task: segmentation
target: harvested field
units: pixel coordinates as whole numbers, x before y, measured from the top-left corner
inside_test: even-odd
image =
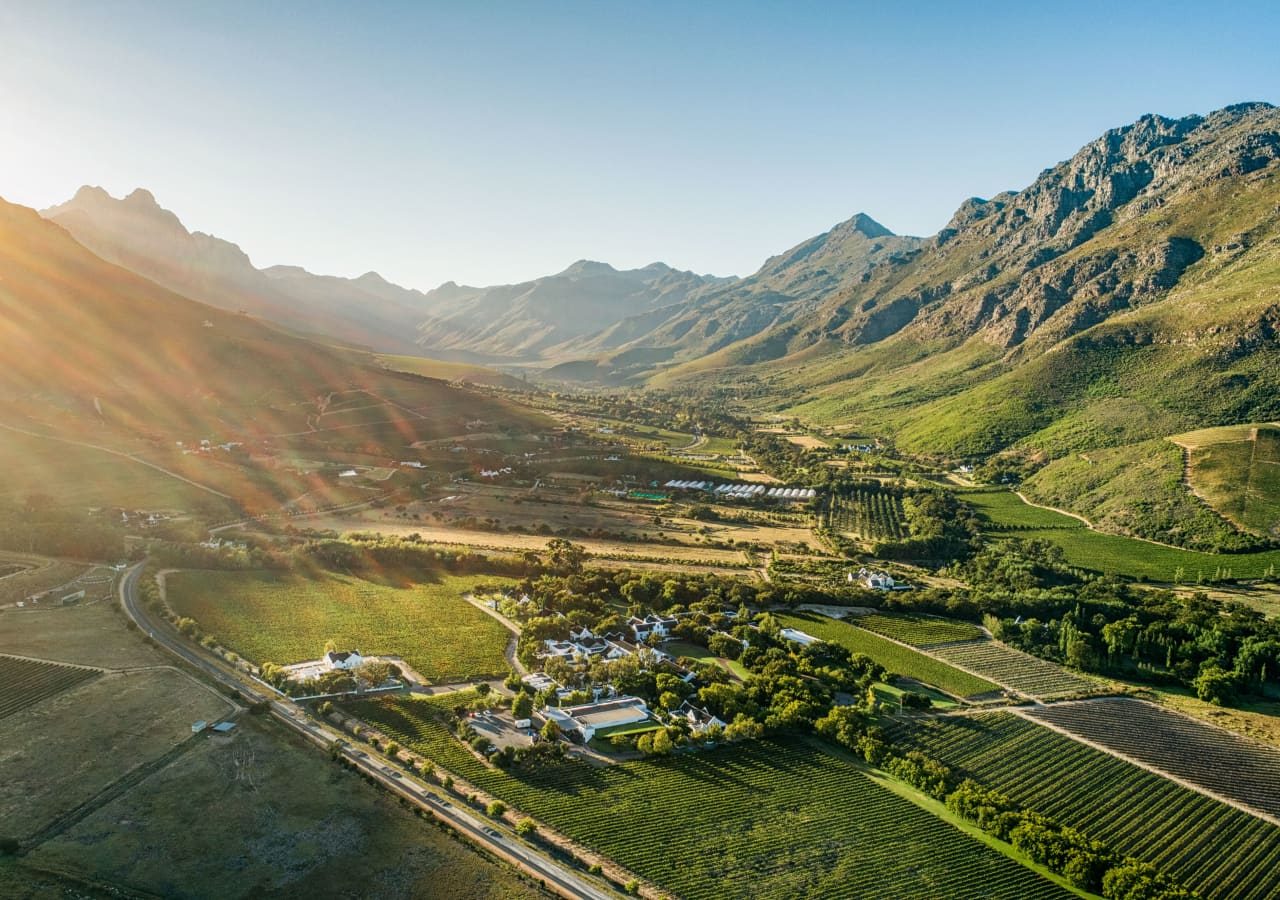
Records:
[[[418,533],[425,542],[503,550],[544,550],[551,536],[518,534],[472,530],[390,521],[367,520],[357,516],[317,516],[305,519],[305,527],[342,532],[362,531],[401,536]],[[744,552],[692,546],[604,540],[574,537],[573,542],[584,547],[591,555],[622,560],[634,558],[661,561],[703,563],[724,566],[746,566],[747,562]]]
[[[87,606],[34,610],[11,610],[0,612],[0,652],[104,668],[118,668],[162,664],[167,664],[170,660],[161,650],[145,643],[137,632],[128,630],[125,618],[116,604],[104,602]]]

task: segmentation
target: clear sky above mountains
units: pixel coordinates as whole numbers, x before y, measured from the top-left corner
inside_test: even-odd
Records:
[[[1039,171],[1105,130],[1151,112],[1180,116],[1246,100],[1280,101],[1280,8],[1270,3],[881,4],[607,3],[112,3],[0,0],[0,105],[6,134],[0,144],[0,196],[38,208],[64,201],[83,183],[100,184],[118,197],[144,185],[191,227],[238,241],[258,266],[290,262],[325,274],[356,275],[373,268],[395,282],[426,289],[448,279],[476,284],[516,281],[560,270],[581,256],[632,268],[658,259],[703,273],[748,274],[766,258],[862,209],[898,233],[932,234],[965,197],[1025,186]]]

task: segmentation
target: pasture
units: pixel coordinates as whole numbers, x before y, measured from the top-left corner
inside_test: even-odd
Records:
[[[67,690],[0,720],[0,821],[18,824],[17,838],[28,838],[59,816],[67,814],[140,765],[151,763],[191,737],[190,724],[196,719],[214,720],[233,711],[233,705],[174,669],[157,669],[133,674],[110,673]]]
[[[315,749],[271,722],[245,716],[234,736],[198,739],[177,759],[31,852],[27,858],[32,865],[70,873],[83,873],[152,897],[437,897],[507,900],[545,896],[511,870],[411,814],[383,792],[368,788],[357,775],[329,764]]]
[[[1280,818],[1280,750],[1265,747],[1231,733],[1138,700],[1118,699],[1078,704],[1061,704],[1027,710],[1028,715],[1216,794],[1244,804],[1267,815]]]
[[[185,571],[167,576],[167,600],[177,614],[193,618],[205,632],[215,635],[225,646],[254,663],[289,664],[320,657],[328,640],[336,641],[340,649],[359,649],[364,655],[398,655],[431,682],[443,683],[504,675],[509,669],[504,653],[511,636],[502,624],[462,598],[479,586],[504,584],[504,579],[487,576],[439,576],[437,580],[389,585],[329,572],[299,573]]]
[[[1068,896],[1065,890],[867,777],[862,768],[799,740],[753,742],[708,752],[597,768],[570,760],[514,775],[485,765],[464,748],[437,716],[454,698],[426,699],[395,697],[350,705],[350,711],[442,767],[687,900],[710,898],[870,897],[1031,898]]]
[[[839,644],[854,652],[866,655],[892,673],[908,677],[935,687],[956,697],[966,698],[999,692],[1000,688],[997,684],[960,670],[946,663],[847,622],[812,613],[780,614],[777,619],[786,627],[796,628],[817,638]]]
[[[1096,692],[1103,688],[1102,682],[1069,671],[1056,664],[1022,652],[991,639],[949,645],[933,650],[937,655],[969,670],[980,674],[1017,692],[1042,700],[1084,693]]]
[[[1013,714],[998,712],[966,716],[938,717],[895,723],[890,735],[989,787],[1000,790],[1021,804],[1106,843],[1115,851],[1148,861],[1204,897],[1262,900],[1276,896],[1280,889],[1280,828],[1141,768]]]

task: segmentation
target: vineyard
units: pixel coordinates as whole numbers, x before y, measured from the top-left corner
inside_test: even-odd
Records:
[[[831,493],[819,514],[819,526],[860,537],[868,541],[897,540],[908,536],[908,530],[905,524],[901,499],[892,493],[871,486],[851,488],[846,495]]]
[[[479,585],[502,583],[500,578],[442,576],[438,581],[405,587],[392,587],[345,575],[324,573],[313,576],[280,573],[206,572],[180,572],[168,578],[168,601],[177,614],[193,618],[202,629],[245,658],[257,663],[288,664],[320,657],[327,641],[333,639],[341,649],[359,649],[364,655],[398,655],[430,681],[451,682],[504,674],[509,670],[504,653],[511,635],[500,623],[462,598]]]
[[[1280,752],[1142,701],[1127,699],[1044,707],[1029,711],[1032,716],[1183,780],[1276,817],[1280,817]]]
[[[915,679],[938,688],[951,695],[966,698],[1000,691],[999,685],[960,670],[942,661],[887,639],[877,634],[846,622],[811,613],[801,613],[777,616],[783,626],[797,629],[820,639],[841,645],[856,653],[864,654],[893,673]]]
[[[0,657],[0,720],[99,675],[98,671],[81,667],[48,662],[26,660],[7,656]]]
[[[577,762],[556,763],[518,776],[485,766],[464,749],[437,717],[439,708],[458,698],[430,700],[397,697],[355,704],[351,711],[445,768],[687,900],[732,897],[868,897],[1041,898],[1069,896],[1064,890],[870,780],[856,767],[806,743],[773,741],[743,744],[711,752],[598,768]]]
[[[897,722],[890,730],[892,739],[905,741],[963,774],[1009,795],[1017,802],[1110,845],[1116,851],[1148,861],[1204,897],[1255,900],[1277,896],[1280,891],[1280,828],[1073,739],[1006,712]]]
[[[1055,664],[1016,650],[996,641],[987,640],[943,646],[931,651],[944,658],[1021,693],[1041,700],[1097,691],[1102,687],[1099,682],[1068,671]]]
[[[927,647],[944,643],[982,639],[985,635],[979,627],[970,623],[911,613],[875,613],[850,620],[856,625],[881,635],[919,647]]]

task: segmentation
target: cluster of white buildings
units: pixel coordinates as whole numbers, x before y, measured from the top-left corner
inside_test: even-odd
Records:
[[[851,572],[847,573],[846,580],[851,583],[856,582],[866,588],[874,590],[896,591],[913,590],[913,585],[898,582],[886,572],[861,567],[856,576]]]
[[[630,633],[612,632],[602,635],[596,635],[586,627],[570,630],[568,638],[562,640],[548,639],[543,642],[543,650],[538,654],[542,659],[558,657],[569,661],[599,657],[610,660],[638,654],[642,652],[652,654],[656,663],[670,658],[662,651],[640,645],[653,634],[665,639],[678,622],[675,618],[651,615],[643,618],[633,617],[626,623]]]

